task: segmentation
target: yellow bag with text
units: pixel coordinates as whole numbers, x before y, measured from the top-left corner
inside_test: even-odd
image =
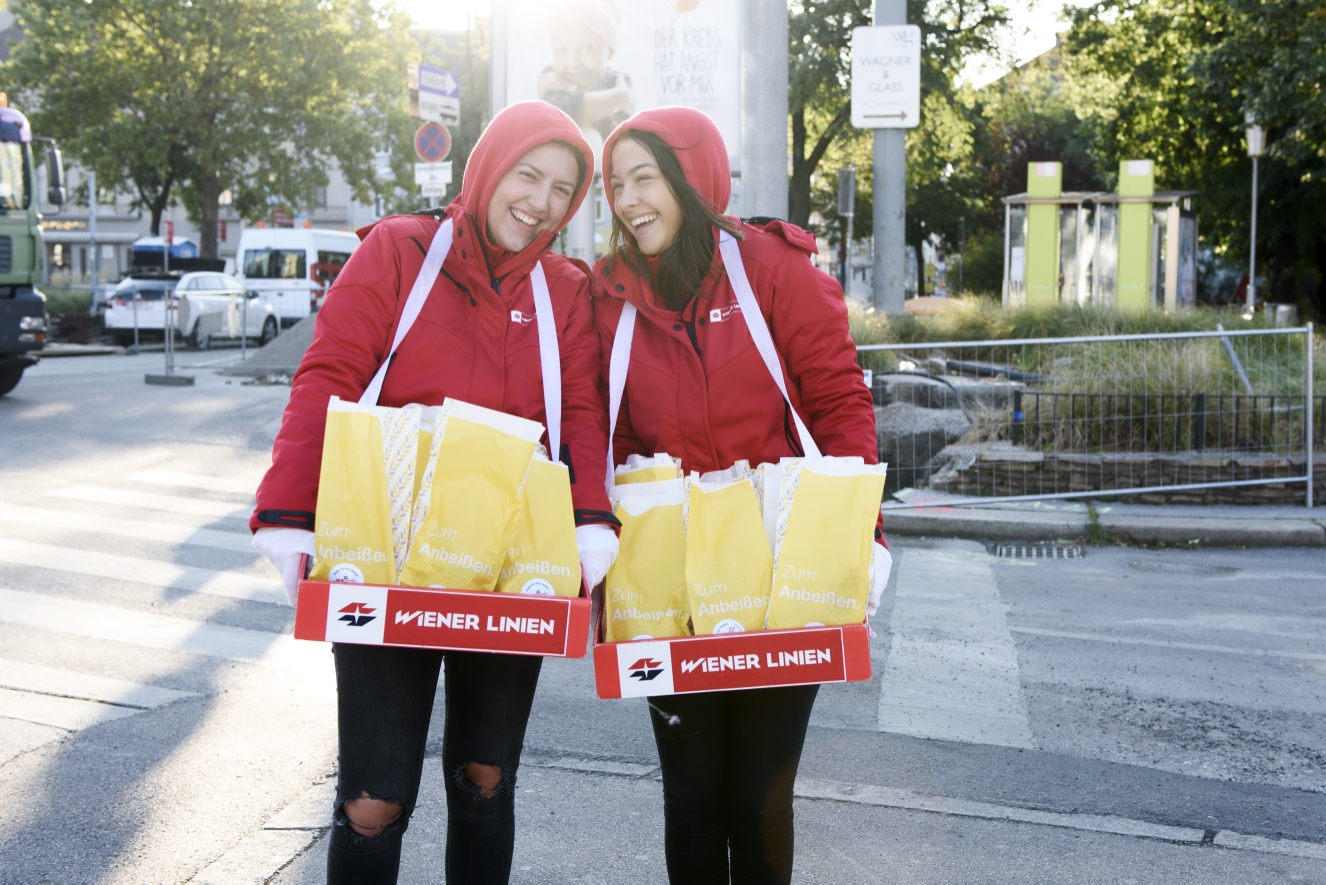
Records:
[[[375,406],[362,406],[332,397],[328,405],[316,508],[315,557],[310,579],[349,583],[395,584],[397,575],[381,416],[385,410]]]
[[[858,624],[864,621],[869,589],[875,529],[885,481],[885,465],[866,465],[859,459],[825,457],[782,464],[773,583],[767,629]]]
[[[607,642],[619,642],[640,639],[657,639],[689,635],[685,564],[686,541],[683,514],[686,487],[681,479],[629,485],[615,505],[615,515],[622,524],[619,554],[605,578],[604,609]]]
[[[499,592],[576,597],[581,593],[581,575],[568,468],[563,463],[551,461],[539,452],[530,463],[523,487],[522,505],[505,561],[500,572],[496,588]]]
[[[685,569],[688,598],[695,635],[758,631],[764,628],[770,595],[773,562],[756,495],[749,476],[708,482],[693,474],[688,483]],[[744,473],[749,474],[749,468],[742,462]]]
[[[656,453],[652,458],[638,455],[629,455],[625,464],[616,467],[614,473],[614,484],[623,485],[679,479],[684,477],[679,460],[672,458],[665,453]]]
[[[436,419],[429,457],[415,503],[410,551],[401,574],[401,584],[463,590],[493,590],[506,557],[521,504],[520,489],[543,430],[542,424],[452,399],[446,399]]]

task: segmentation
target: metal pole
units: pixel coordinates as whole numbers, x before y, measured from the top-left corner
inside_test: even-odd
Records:
[[[139,293],[135,288],[132,293],[133,317],[133,329],[134,333],[132,353],[136,355],[139,353],[139,334],[138,311],[138,305],[140,298]]]
[[[740,215],[746,217],[763,216],[788,219],[789,116],[788,89],[789,73],[788,48],[789,4],[758,0],[740,0],[740,32],[741,129],[739,150],[740,180]]]
[[[1306,405],[1305,412],[1306,430],[1305,435],[1306,471],[1306,506],[1311,509],[1314,505],[1314,404],[1313,400],[1314,390],[1314,323],[1308,321],[1305,328],[1306,358]]]
[[[905,213],[906,199],[906,129],[876,129],[873,133],[873,167],[874,171],[873,228],[875,243],[872,286],[872,300],[876,312],[897,315],[905,313],[906,243]],[[906,0],[874,0],[874,26],[907,24]]]
[[[97,238],[97,228],[96,224],[98,207],[97,198],[96,175],[94,171],[89,171],[87,178],[89,193],[89,211],[88,228],[90,248],[92,253],[92,286],[95,299],[95,290],[100,281],[99,270],[99,260]]]
[[[1255,274],[1256,237],[1257,229],[1258,157],[1253,156],[1251,228],[1250,247],[1250,264],[1249,277],[1246,298],[1247,307],[1249,314],[1255,310],[1255,291],[1256,287]]]
[[[958,290],[957,295],[961,296],[964,290],[963,281],[963,276],[965,261],[965,216],[960,218],[960,244],[959,261]]]
[[[246,360],[246,350],[248,330],[247,320],[248,293],[246,289],[240,296],[242,298],[241,309],[242,316],[241,323],[241,361]]]

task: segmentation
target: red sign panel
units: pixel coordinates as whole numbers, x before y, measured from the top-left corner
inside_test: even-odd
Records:
[[[295,624],[295,638],[307,640],[431,648],[473,650],[544,656],[584,657],[588,637],[590,604],[587,598],[552,597],[305,581],[301,582]]]
[[[596,645],[594,651],[597,690],[600,697],[609,698],[865,680],[870,678],[869,640],[864,625],[689,637]]]

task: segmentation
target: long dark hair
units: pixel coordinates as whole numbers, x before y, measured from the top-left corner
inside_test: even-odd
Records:
[[[627,130],[620,138],[634,140],[652,156],[681,210],[681,224],[674,241],[660,256],[656,271],[651,269],[633,234],[619,216],[613,214],[609,253],[624,260],[630,269],[649,281],[668,309],[681,310],[686,306],[703,283],[713,264],[715,246],[714,229],[721,229],[741,240],[740,223],[725,217],[687,181],[674,151],[656,133],[639,130]]]

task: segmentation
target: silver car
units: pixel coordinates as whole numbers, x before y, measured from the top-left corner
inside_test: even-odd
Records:
[[[279,319],[274,308],[266,297],[257,292],[246,290],[242,282],[231,275],[213,272],[195,272],[182,275],[175,291],[179,304],[178,328],[190,346],[196,349],[206,349],[216,340],[251,338],[265,344],[276,337],[280,329]]]

